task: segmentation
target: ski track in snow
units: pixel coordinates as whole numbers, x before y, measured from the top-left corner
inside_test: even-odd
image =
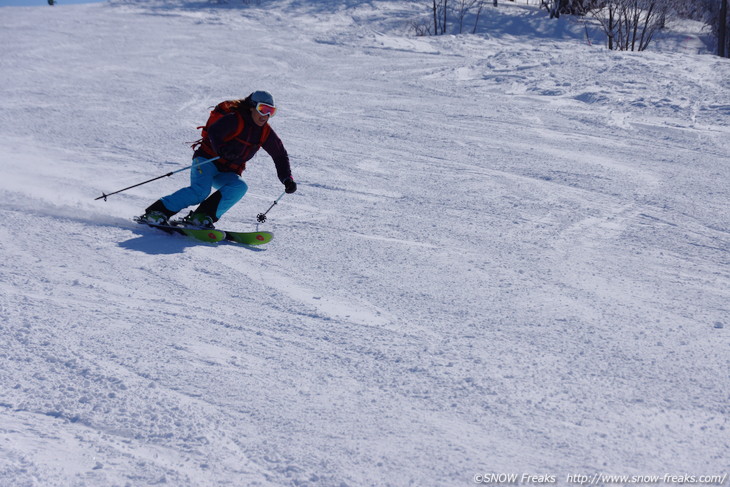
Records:
[[[729,62],[711,56],[672,52],[619,53],[583,44],[584,26],[546,20],[539,10],[508,6],[488,10],[482,35],[417,38],[407,34],[408,21],[424,13],[416,3],[275,1],[253,8],[120,0],[109,4],[0,9],[0,197],[0,254],[0,485],[27,486],[185,485],[332,486],[470,485],[479,472],[554,474],[561,485],[570,473],[721,475],[728,470],[728,327],[730,323]],[[97,196],[182,167],[208,108],[223,98],[242,96],[255,89],[271,89],[282,110],[272,122],[291,154],[299,191],[282,199],[266,225],[276,237],[265,249],[208,245],[156,232],[129,220],[153,201],[185,184],[187,172],[95,202]],[[263,153],[247,166],[248,196],[221,221],[220,228],[247,229],[280,191],[271,160]],[[664,38],[661,45],[695,49],[697,44]]]

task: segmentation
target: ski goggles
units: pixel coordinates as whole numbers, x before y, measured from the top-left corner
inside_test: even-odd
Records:
[[[255,108],[258,113],[263,116],[268,116],[273,117],[277,111],[277,107],[264,103],[260,102],[256,104]]]

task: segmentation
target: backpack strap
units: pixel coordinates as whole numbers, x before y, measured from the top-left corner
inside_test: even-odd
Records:
[[[263,128],[261,137],[260,139],[259,146],[262,146],[266,141],[271,131],[271,129],[268,123],[266,123]]]
[[[236,139],[243,131],[245,123],[241,114],[237,111],[235,111],[237,118],[237,127],[235,131],[223,139],[226,142]]]
[[[244,128],[244,121],[242,116],[237,112],[238,118],[238,126],[236,132],[228,136],[224,139],[226,142],[232,140],[236,139],[242,132]],[[263,126],[261,136],[258,145],[257,150],[265,143],[268,138],[271,131],[270,127],[268,123]],[[239,139],[239,143],[240,142],[247,146],[253,146],[253,144],[244,140]]]

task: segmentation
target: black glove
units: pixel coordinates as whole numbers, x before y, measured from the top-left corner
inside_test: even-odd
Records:
[[[296,192],[297,188],[297,185],[291,176],[282,181],[285,187],[285,192],[289,194]]]

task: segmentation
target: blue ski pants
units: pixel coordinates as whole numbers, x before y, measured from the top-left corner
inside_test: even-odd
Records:
[[[193,166],[190,175],[190,186],[179,190],[161,199],[165,207],[169,210],[176,213],[189,206],[200,204],[210,195],[212,187],[217,189],[220,194],[220,200],[216,206],[214,218],[218,219],[239,201],[247,193],[248,187],[244,180],[235,172],[220,172],[213,162],[199,164],[207,159],[203,157],[195,157],[192,162]]]

